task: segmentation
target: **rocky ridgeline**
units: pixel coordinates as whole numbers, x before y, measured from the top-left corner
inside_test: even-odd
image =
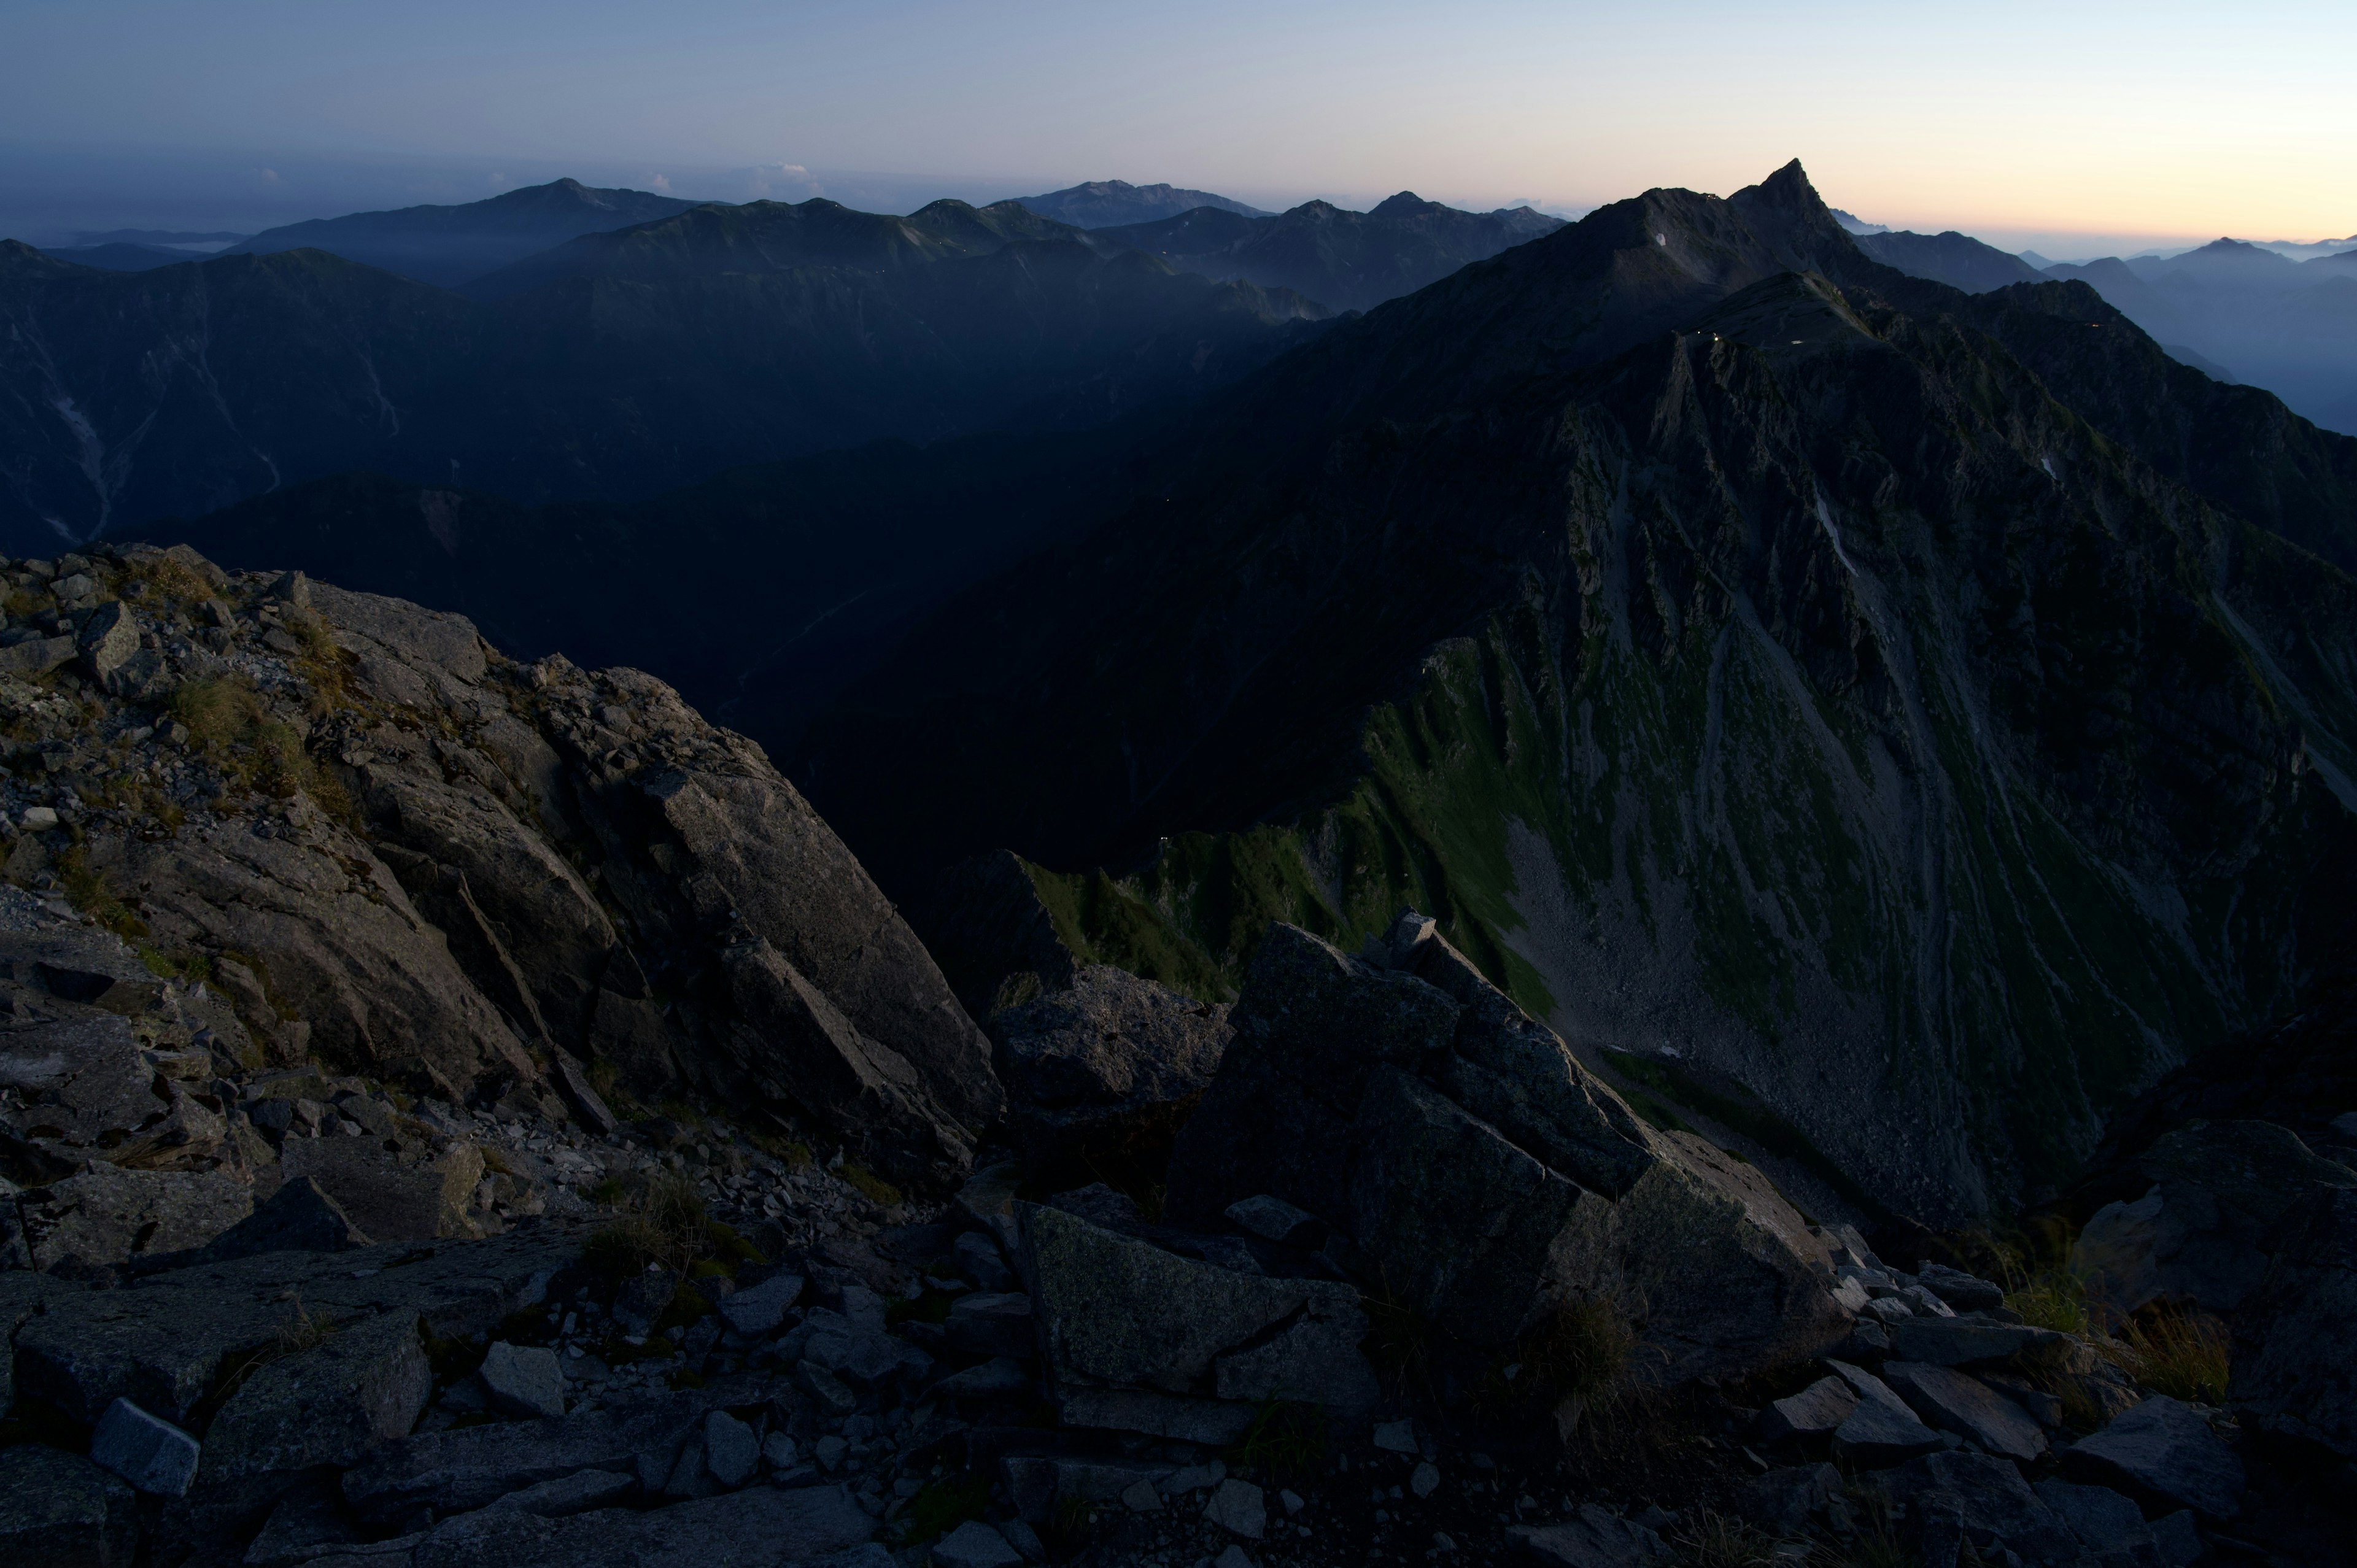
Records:
[[[1232,1006],[1205,1004],[1109,968],[1082,969],[978,1030],[855,861],[758,752],[639,674],[502,660],[460,620],[287,577],[231,578],[183,552],[23,564],[3,664],[10,882],[0,894],[1,1326],[0,1556],[25,1563],[406,1568],[590,1563],[1220,1564],[1534,1561],[1612,1568],[1753,1555],[2184,1568],[2241,1528],[2247,1423],[2344,1443],[2346,1352],[2277,1329],[2276,1366],[2304,1344],[2321,1372],[2242,1421],[2139,1390],[2096,1345],[2019,1321],[1993,1284],[1947,1268],[1889,1268],[1854,1230],[1813,1226],[1742,1161],[1643,1121],[1413,913],[1357,955],[1277,926]],[[2218,1165],[2166,1140],[2143,1157],[2162,1185],[2094,1227],[2120,1275],[2178,1289],[2200,1264]],[[2278,1315],[2332,1310],[2346,1254],[2268,1244],[2218,1266]],[[2287,1224],[2348,1192],[2303,1146]]]

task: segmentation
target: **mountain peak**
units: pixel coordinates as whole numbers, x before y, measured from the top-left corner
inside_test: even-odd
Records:
[[[1414,216],[1428,211],[1443,209],[1440,204],[1425,200],[1410,190],[1402,190],[1375,206],[1372,210],[1372,215],[1392,218]]]

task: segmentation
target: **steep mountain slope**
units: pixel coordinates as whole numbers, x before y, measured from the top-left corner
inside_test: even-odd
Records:
[[[963,211],[920,234],[930,252],[855,251],[852,263],[746,269],[734,244],[746,226],[725,209],[697,209],[683,242],[664,225],[635,232],[615,254],[644,275],[562,276],[490,304],[312,252],[226,258],[124,274],[67,266],[19,245],[0,249],[0,542],[83,539],[106,527],[210,510],[300,479],[365,466],[431,484],[497,489],[521,501],[640,497],[734,467],[891,436],[929,442],[992,427],[1083,424],[1222,383],[1276,354],[1325,312],[1296,296],[1184,275],[1137,253],[1102,254],[1019,209]],[[1060,236],[1006,243],[994,228],[1018,234],[1040,229]],[[899,232],[909,220],[873,219],[866,227]]]
[[[1561,222],[1525,208],[1485,213],[1460,211],[1401,192],[1362,214],[1315,200],[1274,217],[1253,217],[1221,209],[1200,209],[1155,222],[1099,229],[1094,237],[1157,255],[1184,271],[1293,290],[1338,309],[1365,309],[1418,289],[1464,265],[1561,227]]]
[[[1233,199],[1208,192],[1160,183],[1138,187],[1121,180],[1091,181],[1042,195],[1015,199],[1026,209],[1056,221],[1085,229],[1148,222],[1200,209],[1211,209],[1252,217],[1268,216],[1263,211]]]
[[[264,560],[469,617],[501,650],[525,660],[561,651],[589,667],[619,664],[658,672],[700,710],[781,755],[839,687],[870,665],[909,622],[956,590],[1103,516],[1120,496],[1119,445],[1068,434],[978,436],[917,448],[894,441],[736,471],[633,505],[580,502],[524,506],[500,496],[356,473],[296,485],[170,530],[170,536],[236,566]]]
[[[1212,992],[1232,983],[1272,915],[1355,943],[1405,904],[1439,914],[1455,941],[1580,1047],[1809,1165],[1859,1207],[1954,1223],[2063,1181],[2113,1106],[2207,1041],[2284,1006],[2344,927],[2357,789],[2357,585],[2232,505],[2246,497],[2341,551],[2357,533],[2341,448],[2230,462],[2203,449],[2188,372],[2083,293],[2030,285],[1973,299],[1864,258],[1793,166],[1728,199],[1651,191],[1335,329],[1219,398],[1147,467],[1144,499],[1090,536],[954,600],[813,730],[798,775],[888,886],[916,898],[958,857],[1005,846],[1032,859],[1028,895],[1066,944]],[[2246,389],[2213,389],[2248,432],[2264,424]]]
[[[1934,236],[1904,231],[1889,231],[1856,234],[1858,247],[1867,255],[1910,275],[1935,280],[1970,293],[1978,293],[2017,283],[2038,281],[2039,272],[2021,258],[1952,230]]]
[[[269,230],[230,248],[224,254],[265,255],[308,248],[434,284],[453,286],[581,234],[619,229],[670,216],[697,205],[687,200],[629,189],[599,189],[566,177],[545,185],[521,188],[477,202],[445,206],[429,205],[307,221]]]

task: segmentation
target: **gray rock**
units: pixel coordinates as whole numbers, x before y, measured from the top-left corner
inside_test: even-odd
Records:
[[[932,1546],[930,1559],[936,1568],[1009,1568],[1024,1560],[997,1530],[980,1520],[966,1520]]]
[[[1742,1517],[1762,1528],[1788,1535],[1798,1533],[1844,1489],[1841,1474],[1832,1465],[1819,1464],[1774,1469],[1743,1482],[1738,1492],[1738,1508]]]
[[[1258,1568],[1252,1558],[1236,1543],[1230,1541],[1211,1562],[1211,1568]]]
[[[1882,1481],[1890,1495],[1906,1505],[1911,1525],[1920,1528],[1933,1517],[1943,1518],[1986,1559],[2007,1548],[2034,1563],[2071,1564],[2078,1557],[2078,1542],[2065,1524],[2032,1492],[2013,1463],[1985,1455],[1948,1451],[1915,1458]],[[1925,1551],[1927,1561],[1933,1554],[1927,1533]]]
[[[0,1560],[44,1568],[132,1568],[139,1543],[138,1504],[133,1489],[87,1459],[42,1444],[27,1443],[0,1449]]]
[[[2199,1531],[2193,1512],[2188,1509],[2167,1515],[2154,1521],[2151,1527],[2155,1552],[2163,1568],[2189,1568],[2208,1554],[2208,1544]]]
[[[2048,1330],[1961,1316],[1950,1318],[1918,1316],[1907,1317],[1889,1326],[1894,1353],[1901,1360],[1935,1366],[1952,1367],[2003,1360],[2036,1344],[2063,1337]]]
[[[1045,1199],[1045,1206],[1107,1228],[1130,1233],[1145,1227],[1144,1216],[1135,1199],[1100,1181],[1076,1189],[1057,1193]]]
[[[1264,1491],[1259,1487],[1232,1477],[1220,1482],[1206,1504],[1203,1516],[1207,1520],[1246,1539],[1262,1540],[1266,1528],[1266,1509]]]
[[[1026,1206],[1021,1212],[1024,1275],[1035,1287],[1040,1346],[1060,1380],[1241,1401],[1283,1397],[1349,1410],[1370,1405],[1375,1393],[1372,1374],[1356,1348],[1368,1333],[1355,1289],[1331,1282],[1250,1276],[1179,1256],[1049,1208]]]
[[[341,1507],[332,1481],[317,1481],[298,1485],[278,1501],[241,1560],[245,1568],[285,1568],[332,1554],[333,1548],[357,1545],[361,1536]]]
[[[1324,1221],[1285,1201],[1265,1194],[1240,1200],[1226,1208],[1225,1217],[1242,1229],[1272,1242],[1314,1251],[1322,1244],[1330,1229]]]
[[[1986,1310],[2003,1306],[2005,1292],[1999,1285],[1945,1265],[1927,1262],[1917,1274],[1920,1284],[1953,1308],[1962,1311]]]
[[[539,1483],[501,1496],[488,1506],[522,1511],[545,1518],[564,1517],[624,1502],[640,1486],[635,1473],[593,1469]]]
[[[1125,1490],[1121,1495],[1120,1501],[1134,1513],[1162,1512],[1161,1493],[1151,1480],[1141,1479]]]
[[[1017,1292],[994,1294],[972,1294],[960,1296],[952,1306],[946,1325],[948,1345],[963,1355],[1024,1359],[1038,1354],[1033,1302],[1029,1296]]]
[[[2262,1286],[2235,1316],[2230,1399],[2245,1427],[2289,1446],[2357,1462],[2357,1343],[2348,1330],[2357,1320],[2357,1193],[2334,1188],[2316,1193],[2287,1209],[2278,1229],[2279,1245]]]
[[[1001,1358],[959,1371],[937,1381],[931,1391],[936,1395],[965,1399],[1000,1398],[1021,1393],[1031,1386],[1031,1380],[1017,1362],[1006,1358]]]
[[[1941,1435],[1928,1428],[1890,1388],[1872,1374],[1837,1360],[1829,1363],[1858,1397],[1858,1404],[1834,1433],[1833,1451],[1838,1461],[1867,1467],[1888,1466],[1944,1447]]]
[[[1165,1495],[1176,1496],[1213,1487],[1227,1477],[1227,1467],[1223,1461],[1213,1459],[1204,1463],[1186,1466],[1163,1478],[1158,1487]]]
[[[252,1188],[228,1175],[211,1171],[125,1170],[102,1160],[91,1160],[76,1175],[22,1193],[17,1204],[35,1265],[48,1272],[76,1264],[102,1267],[200,1247],[247,1217],[253,1208]]]
[[[144,1493],[174,1497],[185,1496],[197,1473],[200,1451],[198,1440],[180,1428],[154,1416],[124,1399],[113,1401],[91,1434],[91,1459]]]
[[[828,1415],[847,1416],[858,1409],[858,1398],[834,1374],[805,1359],[795,1367],[795,1383]]]
[[[1153,1485],[1169,1473],[1168,1467],[1118,1460],[1019,1455],[1010,1455],[1003,1462],[1009,1496],[1021,1518],[1045,1523],[1061,1502],[1112,1503],[1139,1483]]]
[[[341,1138],[286,1139],[280,1155],[286,1180],[307,1176],[318,1184],[367,1235],[380,1243],[478,1235],[471,1211],[475,1191],[485,1174],[480,1150],[471,1142],[456,1142],[437,1153],[421,1148],[397,1155],[372,1139]]]
[[[1882,1367],[1880,1376],[1930,1425],[1974,1440],[1986,1452],[2029,1464],[2045,1455],[2048,1444],[2040,1425],[2019,1406],[1971,1376],[1945,1368],[1891,1361]]]
[[[662,1488],[664,1496],[677,1500],[712,1497],[723,1489],[707,1464],[702,1437],[700,1433],[682,1448]]]
[[[2209,1520],[2231,1520],[2240,1513],[2244,1477],[2241,1460],[2212,1431],[2202,1414],[2175,1399],[2155,1395],[2115,1419],[2107,1426],[2062,1452],[2060,1464],[2066,1477],[2114,1487],[2136,1498],[2151,1513],[2188,1507]]]
[[[1405,1304],[1478,1348],[1506,1356],[1553,1303],[1576,1297],[1647,1302],[1644,1337],[1663,1377],[1672,1380],[1818,1354],[1840,1341],[1850,1320],[1824,1286],[1827,1248],[1757,1173],[1695,1138],[1655,1133],[1575,1062],[1562,1042],[1498,992],[1419,917],[1407,916],[1363,962],[1290,926],[1271,929],[1230,1019],[1237,1031],[1201,1106],[1179,1136],[1170,1164],[1168,1212],[1174,1223],[1217,1226],[1231,1205],[1265,1194],[1336,1224]]]
[[[479,1373],[494,1407],[511,1416],[562,1416],[565,1412],[564,1374],[555,1351],[543,1347],[519,1347],[502,1339],[490,1345]]]
[[[1418,1499],[1429,1498],[1439,1486],[1441,1477],[1437,1467],[1427,1461],[1417,1465],[1412,1473],[1408,1488]]]
[[[716,1304],[717,1311],[732,1330],[752,1338],[774,1333],[783,1321],[784,1315],[801,1294],[804,1283],[801,1275],[779,1274],[760,1283],[728,1294]]]
[[[316,1466],[354,1466],[376,1445],[409,1433],[431,1393],[432,1378],[414,1316],[395,1313],[354,1323],[332,1332],[323,1342],[266,1363],[244,1380],[208,1427],[196,1487],[209,1513],[225,1522],[255,1517]]]
[[[411,1549],[411,1568],[714,1568],[715,1564],[760,1568],[822,1561],[866,1543],[875,1533],[875,1521],[839,1487],[789,1489],[758,1487],[641,1512],[611,1509],[552,1519],[507,1509],[447,1520]],[[873,1559],[852,1556],[835,1561],[863,1564]]]
[[[1060,1422],[1067,1427],[1142,1434],[1211,1447],[1225,1447],[1239,1442],[1251,1428],[1256,1412],[1253,1405],[1178,1397],[1144,1390],[1081,1388],[1062,1391],[1058,1403]]]
[[[1565,1568],[1641,1568],[1668,1561],[1673,1555],[1653,1529],[1622,1519],[1594,1504],[1582,1505],[1574,1518],[1554,1526],[1510,1526],[1507,1536],[1522,1544],[1526,1553],[1538,1562]]]
[[[2201,1122],[2165,1133],[2118,1175],[2150,1184],[2136,1200],[2108,1204],[2090,1218],[2073,1248],[2071,1264],[2094,1294],[2125,1314],[2164,1295],[2191,1299],[2211,1312],[2234,1313],[2257,1289],[2270,1262],[2267,1236],[2293,1208],[2313,1195],[2357,1189],[2357,1171],[2315,1155],[2292,1131],[2255,1120]]]
[[[1028,1165],[1053,1180],[1056,1173],[1091,1169],[1168,1144],[1211,1079],[1229,1035],[1225,1004],[1204,1004],[1116,969],[1092,965],[1079,971],[1070,988],[1001,1013],[991,1021],[995,1063],[1009,1099],[1012,1127]]]
[[[596,1090],[580,1063],[568,1054],[557,1052],[549,1078],[582,1125],[600,1137],[616,1132],[620,1122]]]
[[[193,1262],[225,1262],[277,1251],[332,1252],[372,1245],[371,1239],[357,1229],[340,1205],[307,1175],[284,1179],[276,1192],[252,1213],[208,1243],[187,1261]]]
[[[2116,1552],[2140,1553],[2152,1549],[2152,1533],[2136,1502],[2117,1492],[2103,1487],[2080,1485],[2051,1477],[2037,1482],[2034,1493],[2089,1551],[2100,1555]]]
[[[1030,1524],[1018,1518],[999,1523],[996,1527],[1008,1543],[1016,1549],[1028,1563],[1043,1563],[1047,1561],[1047,1554],[1043,1542]]]
[[[1372,1440],[1374,1446],[1384,1451],[1404,1455],[1416,1455],[1419,1451],[1413,1421],[1404,1419],[1376,1423],[1372,1428]]]
[[[0,1267],[0,1344],[13,1344],[19,1329],[44,1308],[49,1298],[75,1288],[20,1267]],[[13,1409],[16,1402],[15,1357],[0,1354],[0,1411]],[[4,1195],[0,1195],[0,1216],[5,1216],[8,1205]]]
[[[760,1452],[753,1429],[723,1411],[713,1411],[705,1416],[702,1431],[706,1466],[722,1487],[731,1488],[744,1485],[757,1471]]]
[[[1840,1427],[1857,1407],[1858,1396],[1841,1377],[1828,1375],[1799,1393],[1770,1402],[1759,1418],[1760,1436],[1770,1442],[1828,1435]]]
[[[952,1249],[958,1265],[984,1294],[1006,1294],[1019,1289],[1012,1271],[1007,1267],[991,1237],[982,1232],[969,1231],[958,1236]]]
[[[782,1430],[772,1430],[762,1439],[761,1460],[773,1471],[783,1472],[795,1468],[800,1462],[794,1440]]]

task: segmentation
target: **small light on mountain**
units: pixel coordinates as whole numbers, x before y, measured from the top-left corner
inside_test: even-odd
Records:
[[[1656,242],[1658,246],[1665,247],[1667,242],[1665,232],[1656,232]]]

